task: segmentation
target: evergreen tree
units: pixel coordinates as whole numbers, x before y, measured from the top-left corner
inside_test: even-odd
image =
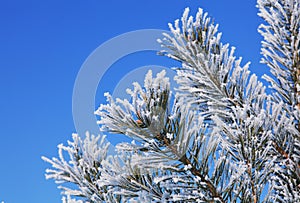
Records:
[[[107,155],[109,145],[103,136],[95,136],[87,134],[83,141],[76,133],[67,146],[59,145],[59,158],[42,158],[51,164],[53,168],[46,171],[46,178],[55,179],[65,196],[62,201],[66,203],[93,202],[253,202],[300,202],[300,14],[300,0],[258,0],[259,15],[266,23],[259,26],[259,31],[264,39],[262,43],[262,62],[270,68],[271,75],[264,76],[272,90],[270,94],[266,94],[266,87],[248,69],[249,63],[242,65],[241,58],[234,57],[234,47],[221,43],[221,33],[205,12],[199,9],[195,18],[189,15],[189,9],[186,9],[181,19],[169,25],[171,33],[159,41],[164,49],[161,54],[180,62],[175,79],[179,86],[174,99],[170,99],[170,83],[163,70],[153,78],[151,70],[146,74],[143,87],[136,82],[127,92],[132,100],[113,99],[107,92],[107,104],[101,105],[95,113],[100,116],[99,124],[102,131],[127,135],[135,141],[128,143],[121,143],[116,146],[118,150],[117,156]],[[67,152],[68,158],[64,158]]]

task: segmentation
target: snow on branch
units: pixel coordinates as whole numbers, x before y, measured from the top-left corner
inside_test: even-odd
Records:
[[[165,34],[165,38],[159,41],[165,49],[162,54],[179,61],[182,62],[182,67],[178,69],[176,79],[179,84],[179,91],[176,98],[182,103],[190,103],[206,119],[214,135],[219,134],[221,137],[221,154],[226,154],[231,161],[227,162],[227,167],[231,174],[230,178],[224,181],[229,183],[227,190],[231,193],[229,198],[233,200],[241,199],[245,199],[252,202],[258,202],[263,189],[266,187],[267,181],[270,175],[270,170],[275,163],[272,158],[267,161],[274,148],[274,140],[280,133],[272,128],[274,127],[274,118],[281,120],[271,111],[265,109],[267,105],[278,106],[266,93],[264,85],[258,81],[256,76],[248,71],[248,67],[249,63],[242,67],[241,65],[241,58],[236,59],[234,55],[234,48],[229,49],[229,45],[220,43],[221,35],[217,30],[219,25],[214,25],[206,14],[200,8],[195,19],[192,16],[188,17],[189,9],[186,9],[181,20],[181,27],[178,19],[173,25],[169,24],[172,35]],[[293,129],[292,125],[287,125],[288,131],[295,133]],[[249,182],[246,184],[239,184],[244,181]],[[238,192],[232,193],[233,188]],[[266,162],[258,161],[260,160],[266,160]],[[285,114],[284,110],[280,113]]]
[[[273,154],[276,158],[275,174],[272,178],[271,187],[273,191],[271,198],[276,201],[298,201],[300,197],[300,115],[300,88],[298,88],[300,83],[300,0],[258,0],[257,6],[259,10],[259,16],[263,18],[266,23],[259,26],[259,31],[263,37],[261,52],[263,56],[261,62],[268,65],[272,76],[264,75],[264,78],[270,83],[270,87],[274,90],[272,97],[273,103],[271,112],[272,112],[273,131],[272,138]]]
[[[101,137],[92,135],[92,136],[87,133],[85,138],[83,141],[77,134],[73,134],[73,141],[68,141],[68,147],[61,144],[58,147],[59,159],[55,158],[49,159],[45,157],[41,158],[52,165],[52,169],[46,169],[46,179],[54,179],[61,189],[65,195],[70,196],[84,197],[93,201],[99,201],[103,199],[103,193],[106,188],[101,188],[97,187],[99,178],[101,174],[100,169],[103,160],[106,159],[109,143],[105,143],[105,136]],[[73,183],[74,185],[69,188],[67,183]],[[68,157],[64,158],[67,153]]]
[[[195,19],[192,16],[188,17],[189,9],[186,9],[181,20],[181,28],[177,19],[173,25],[169,24],[172,35],[165,34],[165,38],[159,41],[165,50],[161,52],[162,54],[182,62],[182,67],[178,69],[176,79],[179,84],[179,97],[182,98],[182,102],[186,102],[194,104],[201,114],[208,117],[212,115],[217,115],[224,118],[228,117],[231,110],[232,106],[241,106],[247,103],[248,97],[250,101],[258,95],[264,94],[264,88],[261,83],[257,82],[255,75],[251,75],[248,69],[249,63],[241,67],[241,58],[237,59],[234,55],[235,47],[229,48],[229,44],[221,44],[221,33],[218,33],[218,25],[215,25],[203,10],[199,9]],[[251,90],[249,93],[249,87]]]
[[[133,137],[139,141],[143,141],[147,140],[148,142],[156,136],[160,134],[169,116],[169,107],[170,87],[169,78],[165,77],[165,71],[158,73],[156,78],[152,78],[152,71],[149,71],[146,76],[143,89],[138,83],[134,83],[134,90],[128,89],[127,92],[131,97],[132,103],[127,100],[122,100],[117,98],[115,102],[108,92],[106,95],[108,103],[99,107],[95,114],[100,116],[98,123],[102,126],[102,130],[107,130],[114,133],[121,133]]]
[[[46,171],[46,178],[54,179],[63,193],[63,203],[104,202],[194,202],[297,202],[300,198],[300,59],[300,7],[300,0],[258,0],[259,15],[267,22],[259,27],[259,31],[264,38],[262,45],[263,62],[270,67],[272,76],[264,76],[269,82],[274,91],[270,96],[266,92],[266,87],[258,80],[257,76],[249,71],[249,63],[242,65],[242,60],[234,55],[235,48],[221,42],[221,35],[217,27],[203,10],[199,9],[195,17],[189,15],[189,9],[185,10],[181,19],[170,25],[171,34],[164,34],[164,39],[158,40],[164,50],[160,53],[183,63],[177,70],[176,81],[179,85],[174,100],[171,96],[170,82],[164,70],[153,77],[151,70],[147,73],[143,85],[133,82],[133,88],[127,90],[131,100],[114,98],[106,92],[107,104],[102,104],[94,113],[100,117],[98,123],[102,131],[129,136],[133,141],[129,143],[120,143],[116,146],[117,152],[114,156],[107,154],[109,143],[105,142],[105,136],[95,136],[87,134],[83,141],[76,133],[66,147],[60,143],[58,150],[59,158],[42,158],[53,166]]]
[[[159,187],[155,185],[152,176],[140,176],[145,173],[141,167],[132,167],[130,163],[131,154],[120,154],[113,156],[107,156],[107,154],[109,143],[105,142],[105,136],[90,136],[87,132],[86,137],[83,141],[77,134],[73,134],[73,141],[68,141],[68,147],[61,144],[58,146],[59,152],[59,159],[55,158],[49,159],[45,157],[41,158],[52,165],[52,169],[46,169],[46,179],[54,179],[65,196],[62,200],[63,203],[84,203],[105,202],[112,203],[120,201],[125,201],[140,199],[147,199],[146,196],[151,197],[151,199],[162,199],[162,195]],[[67,159],[64,155],[68,155]]]
[[[263,57],[261,61],[269,66],[271,73],[273,77],[265,75],[265,79],[270,83],[271,87],[276,91],[277,99],[281,99],[293,108],[288,111],[292,111],[296,107],[300,110],[300,41],[300,0],[283,0],[279,1],[271,0],[258,0],[259,16],[265,20],[266,24],[260,24],[259,31],[265,40],[262,43],[262,49],[261,49]]]

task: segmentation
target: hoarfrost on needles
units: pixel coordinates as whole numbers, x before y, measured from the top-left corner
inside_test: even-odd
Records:
[[[262,76],[269,84],[269,91],[256,75],[249,71],[249,63],[242,63],[242,57],[235,57],[235,48],[221,42],[221,35],[217,26],[203,10],[199,9],[195,17],[189,15],[189,8],[185,9],[182,17],[168,24],[171,32],[158,41],[163,49],[160,54],[181,62],[181,66],[177,68],[174,80],[178,83],[174,99],[171,98],[170,80],[166,75],[166,71],[162,71],[154,77],[151,70],[146,74],[143,85],[136,82],[126,91],[132,99],[113,99],[109,93],[105,93],[107,104],[101,104],[95,112],[100,118],[98,122],[102,131],[118,134],[124,134],[132,139],[132,143],[119,143],[116,148],[118,152],[115,156],[107,155],[109,144],[103,135],[95,136],[87,133],[83,140],[75,133],[66,146],[62,144],[58,145],[58,158],[41,158],[53,166],[46,170],[46,178],[55,179],[64,195],[62,202],[67,203],[96,202],[252,202],[298,202],[300,197],[300,43],[300,0],[257,0],[259,15],[266,22],[259,27],[259,32],[263,37],[261,53],[263,57],[261,62],[270,68],[270,75]],[[69,183],[72,183],[78,187],[69,187]]]

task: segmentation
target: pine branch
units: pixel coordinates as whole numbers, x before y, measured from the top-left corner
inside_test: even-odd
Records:
[[[159,41],[166,50],[160,53],[183,63],[182,68],[178,68],[176,79],[180,86],[179,91],[180,97],[185,99],[183,102],[187,102],[195,104],[202,114],[208,117],[212,115],[217,115],[225,118],[230,110],[230,106],[240,106],[243,104],[244,88],[249,76],[248,67],[249,63],[242,67],[240,66],[241,58],[235,60],[234,53],[235,48],[228,49],[228,44],[223,45],[220,41],[221,37],[221,33],[217,33],[218,25],[214,25],[203,11],[199,8],[195,21],[192,16],[188,17],[189,10],[186,9],[181,20],[182,28],[179,27],[179,20],[175,20],[174,28],[170,23],[169,26],[173,36],[166,34],[164,39]]]
[[[233,167],[235,162],[244,162],[246,168],[249,167],[249,157],[255,157],[256,153],[267,155],[270,148],[264,149],[263,147],[270,144],[267,138],[263,140],[264,144],[257,143],[244,145],[237,147],[230,143],[251,142],[253,136],[259,137],[262,132],[251,133],[245,132],[244,128],[252,128],[252,123],[255,117],[262,118],[267,99],[265,92],[265,88],[261,83],[257,81],[257,77],[248,71],[248,63],[245,67],[240,67],[241,59],[235,60],[233,48],[229,55],[228,45],[223,45],[220,41],[221,34],[217,33],[217,25],[210,24],[210,19],[199,9],[195,22],[192,17],[188,17],[188,10],[186,10],[181,20],[182,28],[180,29],[178,21],[175,21],[175,28],[171,25],[169,26],[174,36],[166,35],[165,41],[160,41],[163,47],[168,48],[161,53],[182,62],[182,68],[177,71],[177,80],[180,92],[177,97],[181,103],[191,103],[197,111],[207,119],[207,123],[216,133],[220,133],[222,138],[220,146],[224,153],[229,152],[234,159],[232,159],[229,168],[237,173],[241,169]],[[269,169],[272,164],[270,163],[266,165],[268,166],[253,164],[254,169],[249,170],[245,170],[245,174],[239,177],[249,179],[250,188],[252,188],[253,201],[258,201],[256,189],[258,187],[263,188],[267,179],[268,174],[267,170],[261,170],[265,167]],[[259,186],[252,177],[252,170],[254,170],[264,177]],[[228,187],[228,193],[232,193],[233,188],[238,184],[238,179],[230,181],[232,185]],[[245,152],[244,148],[249,147],[255,149],[258,145],[262,145],[255,151]],[[258,124],[262,129],[268,131],[264,125]],[[258,157],[259,160],[265,157]],[[223,131],[225,127],[227,130]],[[228,133],[232,131],[231,135]]]
[[[63,198],[63,202],[78,203],[82,202],[71,197],[83,197],[92,202],[127,202],[131,201],[148,202],[261,202],[297,202],[300,197],[300,30],[300,0],[258,0],[259,15],[266,21],[267,25],[261,25],[259,31],[264,38],[262,45],[263,62],[270,67],[272,76],[264,76],[270,83],[274,91],[273,95],[267,95],[263,84],[248,69],[249,63],[241,67],[241,58],[237,59],[234,55],[234,49],[221,43],[221,34],[216,26],[200,8],[195,19],[188,16],[189,10],[185,10],[179,27],[179,19],[174,25],[169,24],[172,35],[165,34],[165,38],[159,41],[166,50],[160,53],[183,63],[177,70],[176,80],[179,85],[175,100],[171,101],[169,80],[163,71],[153,78],[150,70],[145,78],[144,87],[134,82],[134,88],[127,91],[132,100],[114,99],[106,92],[108,104],[100,106],[96,113],[100,118],[99,123],[103,131],[126,135],[133,139],[133,143],[121,143],[117,145],[118,152],[117,156],[106,156],[108,145],[99,137],[89,136],[83,141],[75,136],[68,146],[59,145],[59,159],[42,158],[52,164],[52,169],[48,169],[45,177],[55,179],[58,184],[71,183],[78,185],[77,189],[72,187],[60,186],[68,198]],[[267,195],[262,194],[265,189],[270,189]],[[68,161],[64,157],[65,151],[69,156]]]
[[[96,113],[102,117],[100,123],[106,126],[109,132],[122,133],[142,143],[140,147],[129,146],[123,144],[118,146],[119,149],[131,151],[137,151],[137,154],[133,156],[132,162],[133,166],[145,167],[151,170],[156,169],[159,163],[160,170],[171,170],[176,173],[182,170],[176,162],[180,161],[182,165],[190,165],[192,174],[199,177],[200,181],[206,185],[206,189],[211,194],[212,198],[216,198],[223,202],[222,196],[218,193],[215,185],[209,179],[205,178],[205,175],[195,166],[202,162],[197,157],[193,164],[186,156],[187,152],[193,153],[194,151],[198,151],[206,145],[196,145],[200,137],[196,136],[199,132],[207,130],[199,128],[202,124],[203,119],[190,112],[188,106],[185,111],[183,108],[178,108],[178,104],[175,100],[173,110],[176,112],[170,112],[171,114],[167,116],[169,100],[169,85],[162,82],[167,80],[163,79],[161,72],[156,78],[152,78],[151,71],[146,75],[145,84],[145,88],[141,88],[139,84],[135,84],[135,90],[128,90],[132,97],[132,105],[125,100],[117,99],[118,103],[123,105],[123,107],[118,105],[109,97],[109,104],[100,107]],[[202,157],[205,161],[215,153],[215,146]],[[136,126],[133,122],[135,115],[142,124]],[[207,171],[208,163],[203,161],[203,170]],[[156,119],[152,117],[165,118],[159,119],[159,124],[155,123]],[[120,118],[126,114],[131,116],[125,116],[126,120]],[[165,162],[170,165],[161,165]],[[156,92],[159,94],[153,94],[150,92]],[[207,140],[202,138],[201,142]],[[155,84],[150,81],[157,81]]]
[[[104,198],[106,187],[99,187],[97,183],[101,173],[99,170],[101,163],[106,157],[106,155],[109,145],[109,144],[104,142],[105,138],[104,136],[100,141],[100,137],[90,136],[87,132],[86,138],[83,142],[77,134],[73,134],[73,142],[68,142],[69,146],[64,146],[61,144],[58,146],[59,150],[59,159],[55,158],[49,159],[45,157],[42,157],[43,160],[51,164],[53,169],[46,169],[46,179],[54,179],[59,186],[60,184],[59,188],[62,189],[65,195],[70,196],[84,197],[88,199],[93,202],[97,202],[105,199]],[[69,187],[62,185],[65,183],[72,183],[79,188],[75,189],[73,187]],[[64,159],[64,151],[69,155],[68,160]]]
[[[191,173],[196,176],[200,178],[201,182],[205,183],[206,184],[208,189],[211,193],[212,194],[212,198],[213,200],[217,200],[217,199],[223,203],[225,202],[222,196],[218,193],[216,188],[211,181],[207,179],[197,170],[195,166],[192,165],[192,164],[189,159],[188,160],[186,156],[182,156],[180,160],[184,165],[188,165],[192,166],[190,169]]]
[[[300,79],[299,75],[300,71],[300,15],[299,11],[300,9],[300,1],[298,0],[293,1],[283,0],[278,1],[272,0],[258,0],[259,15],[266,21],[266,25],[262,24],[259,28],[259,31],[264,38],[262,45],[262,53],[264,57],[261,62],[267,64],[271,70],[271,74],[275,77],[272,77],[265,75],[264,78],[271,83],[271,88],[275,89],[277,100],[280,94],[280,98],[289,106],[285,107],[292,116],[295,107],[297,112],[300,110],[299,106],[300,99],[299,95],[300,87]],[[299,131],[299,120],[294,122],[298,127]]]
[[[292,156],[291,156],[284,150],[275,142],[273,142],[274,147],[277,152],[283,157],[287,160],[291,160],[291,162],[292,162],[296,165],[299,170],[300,168],[300,163],[297,163]],[[289,164],[289,161],[286,163]]]
[[[262,45],[262,53],[264,57],[261,61],[269,66],[273,77],[265,75],[264,77],[271,85],[271,87],[274,91],[273,96],[273,100],[281,105],[280,114],[273,113],[275,125],[281,126],[282,121],[281,117],[288,117],[292,120],[291,125],[279,127],[279,131],[274,134],[272,143],[274,151],[273,156],[278,157],[276,161],[279,163],[278,169],[282,175],[276,175],[278,176],[273,184],[280,185],[273,188],[276,196],[273,198],[278,200],[282,197],[291,199],[297,199],[300,193],[299,189],[300,179],[300,122],[299,112],[300,112],[299,104],[300,100],[299,94],[300,86],[299,87],[300,79],[299,75],[300,69],[300,12],[300,0],[293,1],[283,0],[278,1],[270,0],[258,0],[259,15],[268,23],[260,26],[259,31],[264,38]],[[291,128],[290,132],[286,131]]]

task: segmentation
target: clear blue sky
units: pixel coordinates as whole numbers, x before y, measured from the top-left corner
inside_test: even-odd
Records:
[[[72,114],[72,94],[75,78],[83,62],[94,49],[111,38],[123,33],[130,31],[149,28],[160,29],[168,29],[167,24],[180,17],[185,7],[190,7],[192,15],[196,13],[198,7],[204,8],[220,25],[220,29],[223,33],[223,42],[228,42],[237,48],[237,56],[243,56],[244,62],[252,61],[251,70],[258,73],[267,72],[266,67],[259,64],[260,56],[260,44],[261,38],[257,31],[257,27],[261,21],[257,16],[255,1],[225,0],[180,0],[176,1],[166,0],[143,1],[139,0],[123,1],[79,0],[74,1],[68,0],[61,1],[55,0],[30,0],[24,1],[18,0],[0,1],[0,137],[0,199],[8,203],[53,203],[60,202],[60,192],[52,180],[48,181],[44,180],[44,171],[49,165],[41,160],[41,156],[53,157],[57,155],[57,145],[71,138],[71,134],[75,131]],[[137,57],[129,62],[124,59],[122,66],[128,70],[133,66],[140,66],[152,63],[152,58],[144,57]],[[119,80],[112,73],[109,79],[103,81],[103,92],[111,89],[111,80]],[[153,64],[167,65],[157,59],[153,56]],[[103,102],[100,95],[98,103]]]

